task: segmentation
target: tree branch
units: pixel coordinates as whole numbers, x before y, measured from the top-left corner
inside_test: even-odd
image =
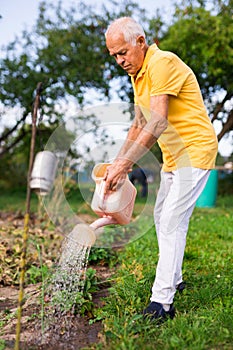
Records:
[[[22,133],[16,138],[15,139],[10,145],[5,148],[2,149],[0,153],[0,157],[1,159],[4,155],[6,153],[14,147],[24,138],[27,133],[24,128],[23,130],[22,128]]]
[[[214,109],[213,114],[213,116],[211,120],[212,122],[217,119],[218,115],[221,111],[224,106],[225,102],[231,99],[233,95],[232,93],[228,93],[228,91],[225,96],[221,102],[217,103],[217,104]]]
[[[220,132],[217,137],[219,142],[225,134],[230,131],[233,130],[233,111],[232,109],[229,113],[226,123],[224,123]]]
[[[3,134],[0,138],[0,144],[3,140],[4,142],[16,129],[17,131],[18,126],[23,122],[24,122],[26,118],[28,115],[29,114],[25,112],[22,117],[14,126],[15,127],[13,127],[5,133],[3,133]]]

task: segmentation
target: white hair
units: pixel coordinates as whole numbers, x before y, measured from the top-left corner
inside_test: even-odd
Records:
[[[107,29],[105,33],[105,38],[109,35],[114,36],[121,34],[123,34],[125,41],[132,44],[133,46],[136,45],[136,40],[138,36],[143,36],[145,39],[145,33],[141,25],[134,20],[133,18],[129,17],[120,17],[112,22]]]

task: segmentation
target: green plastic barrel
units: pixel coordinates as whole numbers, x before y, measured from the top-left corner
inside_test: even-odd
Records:
[[[218,187],[218,170],[214,169],[212,170],[211,171],[208,180],[205,187],[203,191],[199,197],[197,201],[196,206],[201,208],[208,207],[210,208],[215,206],[216,202]]]

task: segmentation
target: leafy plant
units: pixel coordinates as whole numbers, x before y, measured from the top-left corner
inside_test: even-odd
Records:
[[[89,263],[93,263],[95,264],[97,263],[103,265],[107,264],[108,266],[111,262],[112,265],[116,257],[116,252],[112,249],[108,248],[104,248],[92,247],[90,252],[89,259]]]
[[[42,282],[42,275],[45,279],[45,276],[48,276],[49,272],[49,270],[48,266],[45,265],[37,266],[32,265],[26,272],[26,283],[31,284],[35,284],[39,282]]]
[[[63,271],[63,275],[61,277],[61,272],[59,272],[60,280],[56,279],[56,290],[52,292],[52,304],[54,309],[59,313],[64,313],[70,312],[76,314],[82,314],[87,313],[91,314],[92,308],[93,310],[92,294],[98,290],[98,287],[96,274],[96,270],[89,268],[86,270],[86,274],[84,284],[82,280],[78,286],[75,276],[71,276]]]
[[[81,314],[82,315],[86,313],[90,316],[92,317],[94,313],[92,313],[94,305],[92,301],[92,294],[98,290],[98,286],[96,274],[96,270],[92,269],[93,268],[88,268],[86,272],[86,276],[83,291],[78,293],[77,292],[75,310],[76,312]]]

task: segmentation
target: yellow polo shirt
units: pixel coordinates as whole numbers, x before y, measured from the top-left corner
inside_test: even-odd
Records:
[[[163,157],[163,171],[172,171],[178,168],[189,166],[205,169],[212,169],[215,165],[215,160],[218,148],[218,145],[215,131],[206,111],[198,83],[192,70],[177,56],[170,52],[160,50],[155,43],[148,48],[148,49],[141,69],[136,76],[131,76],[135,99],[135,104],[140,107],[146,119],[149,120],[151,116],[150,111],[150,97],[156,95],[169,94],[168,127],[159,138],[158,143],[162,151]]]

